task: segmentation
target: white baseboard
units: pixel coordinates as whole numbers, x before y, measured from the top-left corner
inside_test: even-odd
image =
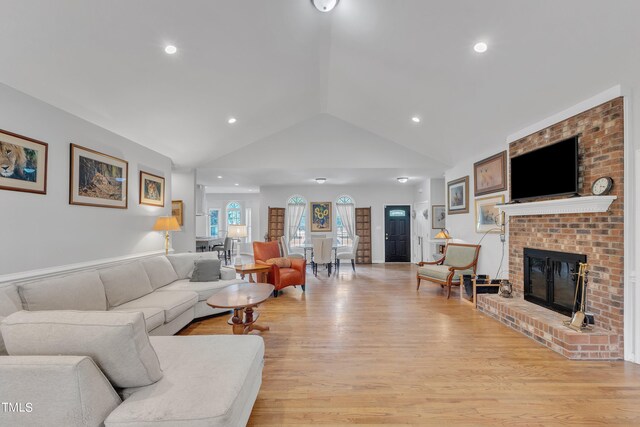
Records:
[[[14,283],[43,278],[64,275],[90,269],[106,267],[124,262],[156,256],[164,254],[164,250],[159,250],[127,255],[123,256],[89,261],[78,263],[33,270],[3,275],[0,275],[0,284],[11,282]]]

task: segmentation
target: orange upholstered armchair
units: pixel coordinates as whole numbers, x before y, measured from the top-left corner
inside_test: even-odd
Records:
[[[295,286],[300,285],[304,293],[306,282],[306,259],[300,259],[290,258],[291,264],[291,268],[279,267],[274,264],[271,270],[268,274],[268,282],[275,286],[274,297],[277,297],[280,290],[288,286]],[[255,264],[267,264],[267,260],[281,257],[278,241],[273,241],[269,242],[253,242]]]

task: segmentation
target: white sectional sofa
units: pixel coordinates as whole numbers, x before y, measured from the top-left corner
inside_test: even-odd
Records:
[[[239,282],[233,269],[223,267],[221,279],[213,282],[189,282],[195,259],[217,256],[210,253],[190,253],[153,257],[131,262],[17,283],[0,284],[0,393],[3,401],[30,405],[31,411],[0,413],[0,425],[133,426],[240,426],[246,424],[260,387],[265,346],[261,337],[233,335],[170,337],[195,318],[222,312],[206,305],[206,298],[225,287]],[[144,359],[157,357],[162,376],[136,386],[118,383],[113,376],[114,365],[123,364],[127,380],[154,371],[146,367],[140,372],[140,363],[130,360],[132,354]],[[110,337],[115,327],[123,331],[119,341]],[[98,345],[99,352],[83,350]],[[2,337],[7,340],[6,350]]]

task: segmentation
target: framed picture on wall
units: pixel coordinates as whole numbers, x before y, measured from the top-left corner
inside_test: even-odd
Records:
[[[495,155],[475,163],[474,166],[474,195],[478,196],[507,190],[507,152],[504,151]]]
[[[6,131],[0,130],[0,189],[41,194],[46,194],[47,186],[47,176],[48,144],[37,140]]]
[[[499,211],[496,205],[504,203],[505,199],[504,195],[501,195],[475,199],[475,213],[476,233],[500,233],[501,229],[500,228],[504,221],[504,214]]]
[[[70,175],[70,204],[100,207],[126,209],[128,205],[128,162],[124,160],[87,148],[71,144]]]
[[[164,207],[165,179],[162,177],[141,171],[139,179],[140,185],[140,200],[140,204],[162,207]]]
[[[310,202],[311,228],[311,232],[332,232],[332,202]]]
[[[184,209],[184,205],[182,200],[172,200],[171,204],[172,210],[172,216],[176,216],[179,226],[183,226],[184,223],[183,218],[184,220],[183,213]]]
[[[432,205],[432,229],[442,229],[446,228],[446,209],[445,205]]]
[[[454,180],[447,183],[447,215],[456,214],[469,213],[469,176],[465,176],[465,177]]]

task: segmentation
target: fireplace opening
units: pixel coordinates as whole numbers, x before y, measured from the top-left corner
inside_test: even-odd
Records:
[[[586,255],[524,248],[524,299],[531,302],[569,316],[577,309],[574,304],[579,263],[586,263],[587,259]],[[582,298],[579,293],[578,301]]]

